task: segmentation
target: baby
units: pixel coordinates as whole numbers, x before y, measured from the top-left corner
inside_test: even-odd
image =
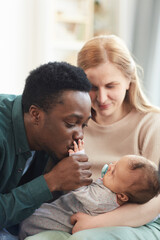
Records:
[[[125,155],[118,161],[112,164],[109,164],[108,169],[102,171],[103,178],[100,178],[88,186],[84,186],[76,190],[70,192],[62,196],[54,202],[42,204],[40,208],[35,211],[33,215],[32,215],[21,223],[19,236],[21,240],[28,236],[38,233],[45,230],[59,230],[71,233],[73,225],[70,222],[70,217],[77,212],[83,212],[92,215],[96,215],[110,211],[127,202],[144,203],[148,201],[160,192],[160,185],[158,181],[158,173],[156,165],[143,157],[134,155]],[[69,149],[69,154],[81,154],[84,148],[84,144],[83,141],[79,140],[78,145],[74,141],[74,151]]]

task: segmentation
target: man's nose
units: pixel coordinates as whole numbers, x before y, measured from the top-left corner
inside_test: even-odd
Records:
[[[105,102],[107,98],[107,91],[104,89],[99,89],[97,93],[97,99],[100,104],[106,103]]]
[[[84,136],[83,130],[82,127],[78,127],[80,128],[77,128],[76,132],[75,130],[73,134],[73,138],[76,142],[77,141],[80,139],[82,140]]]

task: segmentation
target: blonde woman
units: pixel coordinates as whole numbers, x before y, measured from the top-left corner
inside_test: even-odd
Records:
[[[78,57],[78,66],[82,68],[85,72],[92,85],[90,95],[92,102],[92,119],[88,122],[88,127],[85,131],[85,149],[90,161],[93,165],[92,170],[93,174],[93,178],[96,178],[97,174],[106,161],[106,156],[108,156],[107,163],[116,161],[121,155],[132,154],[141,155],[153,161],[158,165],[160,157],[160,109],[150,104],[143,92],[141,87],[140,80],[138,76],[138,68],[124,42],[118,36],[111,35],[96,37],[88,41],[79,52]],[[72,223],[76,223],[73,232],[91,228],[106,227],[104,228],[88,230],[74,234],[70,239],[79,240],[79,239],[96,240],[106,239],[113,240],[143,239],[148,240],[155,240],[160,239],[160,218],[153,222],[145,225],[156,217],[160,212],[160,196],[156,197],[148,203],[141,205],[129,204],[121,207],[111,212],[94,217],[88,216],[84,214],[77,214],[72,217]],[[132,226],[130,227],[117,227],[107,228],[107,226]],[[139,228],[131,228],[140,226]]]

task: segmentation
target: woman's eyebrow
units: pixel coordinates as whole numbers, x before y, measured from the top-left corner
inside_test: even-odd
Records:
[[[120,84],[119,83],[118,81],[114,81],[106,83],[106,85],[116,84]]]

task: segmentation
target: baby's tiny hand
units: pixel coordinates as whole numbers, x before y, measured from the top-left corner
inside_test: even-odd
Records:
[[[68,150],[70,156],[74,154],[75,154],[79,153],[84,154],[84,141],[80,139],[78,141],[78,146],[75,140],[73,143],[74,145],[74,150],[70,149],[69,148],[69,152]]]
[[[84,150],[84,141],[80,139],[78,141],[78,150],[76,151],[79,151]]]

